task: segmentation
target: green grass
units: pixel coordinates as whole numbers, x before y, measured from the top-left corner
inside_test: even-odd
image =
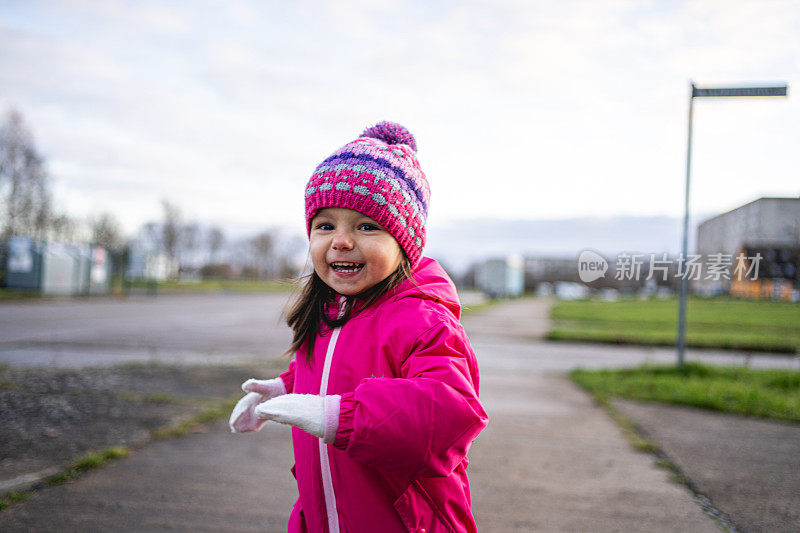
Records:
[[[126,457],[130,454],[130,450],[126,447],[122,446],[112,446],[101,451],[88,453],[75,460],[70,467],[45,479],[44,484],[49,486],[69,482],[79,478],[86,472],[106,465],[109,461],[120,458]]]
[[[46,486],[50,486],[70,482],[79,478],[86,472],[104,466],[110,461],[120,458],[126,457],[130,454],[130,450],[126,447],[122,446],[112,446],[103,450],[90,452],[73,461],[70,466],[58,473],[46,478],[42,484]],[[11,505],[17,503],[25,501],[29,499],[38,486],[31,487],[31,489],[11,492],[4,497],[0,499],[0,511],[4,510]]]
[[[11,301],[35,299],[42,298],[44,297],[36,290],[28,290],[16,289],[0,288],[0,301]]]
[[[466,316],[484,311],[496,305],[503,300],[497,299],[486,299],[485,301],[475,304],[467,306],[462,307],[461,315]]]
[[[797,353],[800,348],[800,303],[772,301],[752,301],[723,297],[714,299],[690,298],[687,304],[687,345],[692,347]],[[555,324],[545,337],[551,340],[578,341],[675,346],[677,334],[677,299],[653,299],[644,300],[623,300],[615,302],[588,301],[560,301],[553,306],[550,315]]]
[[[600,370],[574,369],[570,375],[575,382],[591,393],[601,402],[613,397],[678,404],[736,414],[796,422],[800,421],[800,371],[781,369],[753,369],[742,367],[726,367],[705,365],[697,363],[687,363],[680,369],[672,365],[645,365],[630,369]]]
[[[115,395],[123,400],[133,402],[143,402],[159,404],[186,405],[195,405],[199,403],[207,402],[208,398],[202,398],[180,397],[172,394],[160,392],[142,393],[119,392]]]
[[[112,446],[100,452],[91,452],[81,457],[75,461],[73,469],[79,472],[85,472],[89,470],[103,466],[110,460],[121,458],[129,455],[129,450],[121,446]]]
[[[647,453],[654,453],[658,450],[658,446],[651,440],[644,435],[635,424],[621,413],[609,400],[609,396],[598,395],[594,395],[595,400],[600,406],[604,408],[609,415],[621,428],[624,436],[635,449]]]
[[[31,495],[31,491],[13,491],[4,497],[0,499],[0,511],[5,509],[12,504],[25,501],[29,499]]]
[[[232,292],[252,293],[265,292],[290,292],[294,286],[293,282],[284,280],[202,280],[195,282],[163,281],[155,283],[144,281],[128,281],[128,286],[133,289],[150,290],[154,287],[157,293],[199,293]]]
[[[237,397],[221,401],[211,401],[207,403],[203,410],[179,422],[156,429],[151,432],[152,439],[162,439],[186,436],[200,429],[204,425],[228,417],[230,413],[240,398],[241,397]]]
[[[195,282],[164,281],[155,283],[137,280],[126,282],[127,288],[138,291],[153,291],[168,294],[213,293],[224,292],[245,293],[290,292],[294,287],[294,283],[289,280],[203,280]],[[24,290],[0,288],[0,301],[15,301],[37,299],[57,298],[57,295],[43,295],[37,290]],[[114,284],[112,288],[112,294],[119,294],[123,292],[122,284]]]

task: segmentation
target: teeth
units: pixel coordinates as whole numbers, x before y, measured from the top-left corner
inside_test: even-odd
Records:
[[[351,272],[356,271],[363,267],[363,264],[354,263],[348,262],[335,262],[331,264],[332,268],[338,271]]]

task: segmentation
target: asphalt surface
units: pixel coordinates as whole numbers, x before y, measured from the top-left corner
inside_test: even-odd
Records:
[[[32,301],[0,304],[0,361],[14,365],[71,367],[105,365],[130,362],[197,363],[222,364],[229,362],[246,362],[279,356],[286,348],[291,338],[289,330],[281,323],[281,312],[289,296],[286,292],[261,294],[161,295],[155,297],[139,296],[123,299]]]
[[[70,368],[136,362],[161,362],[169,364],[197,364],[251,363],[281,355],[292,338],[280,316],[289,295],[284,293],[248,294],[134,296],[127,299],[112,299],[8,302],[0,303],[0,362],[18,366],[57,366]],[[501,366],[509,370],[562,371],[576,367],[627,366],[647,361],[668,362],[675,360],[675,350],[668,348],[575,343],[540,342],[539,338],[548,328],[547,315],[540,303],[547,300],[520,299],[472,316],[465,316],[464,323],[477,352],[485,352],[480,365]],[[691,349],[686,350],[686,358],[730,364],[743,363],[743,355],[726,351]],[[787,357],[751,353],[751,366],[787,366]]]
[[[124,365],[74,369],[19,367],[0,367],[0,492],[0,498],[10,492],[28,489],[38,481],[65,468],[76,459],[91,451],[116,446],[139,448],[152,440],[151,432],[180,422],[203,411],[211,403],[221,403],[241,395],[239,385],[250,376],[279,372],[285,365],[285,359],[274,359],[271,368],[264,364],[244,366],[177,365]]]
[[[70,532],[149,531],[262,532],[285,531],[289,511],[297,496],[296,484],[288,469],[292,464],[291,441],[286,428],[269,424],[256,435],[232,435],[225,422],[209,427],[208,433],[194,434],[183,438],[152,443],[124,460],[119,460],[72,483],[42,489],[30,500],[0,512],[0,531]]]
[[[652,403],[642,403],[618,400],[616,404],[628,418],[636,422],[690,478],[694,486],[726,514],[737,530],[747,531],[796,532],[800,527],[800,425],[710,412],[693,408]]]
[[[539,342],[534,338],[547,327],[547,300],[520,300],[465,317],[464,322],[477,353],[481,370],[481,397],[490,415],[490,424],[471,448],[469,469],[475,514],[481,531],[713,531],[719,529],[684,486],[670,482],[668,472],[655,466],[652,456],[633,451],[612,421],[560,373],[575,366],[613,366],[674,359],[673,350]],[[216,424],[206,433],[147,445],[128,458],[91,473],[74,483],[39,490],[32,499],[0,512],[0,531],[105,531],[113,529],[144,531],[190,530],[211,531],[282,531],[297,489],[289,472],[292,462],[289,428],[269,424],[256,435],[231,435],[224,424]],[[285,348],[289,333],[277,323],[284,295],[194,296],[144,298],[127,302],[77,302],[0,305],[0,323],[13,320],[14,327],[0,330],[0,360],[20,364],[85,365],[81,352],[94,364],[110,364],[123,360],[205,361],[213,363],[274,357]],[[744,362],[744,355],[689,350],[686,358]],[[753,357],[752,365],[791,365],[784,357]],[[654,424],[670,424],[669,417]]]

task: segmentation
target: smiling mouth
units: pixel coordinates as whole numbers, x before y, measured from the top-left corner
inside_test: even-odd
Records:
[[[360,271],[365,265],[360,263],[346,262],[335,262],[330,264],[331,268],[335,271],[341,273],[352,273]]]

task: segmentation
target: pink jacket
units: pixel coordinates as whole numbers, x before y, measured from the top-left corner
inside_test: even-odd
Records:
[[[436,261],[424,257],[412,273],[419,288],[407,280],[336,330],[324,329],[315,343],[313,365],[307,365],[305,348],[298,351],[287,372],[280,374],[288,392],[341,396],[339,422],[333,445],[296,428],[292,428],[295,465],[292,470],[298,482],[299,497],[291,513],[288,530],[293,532],[476,532],[471,506],[466,456],[472,443],[487,424],[488,417],[479,400],[479,374],[475,355],[459,321],[460,309],[454,285]]]

